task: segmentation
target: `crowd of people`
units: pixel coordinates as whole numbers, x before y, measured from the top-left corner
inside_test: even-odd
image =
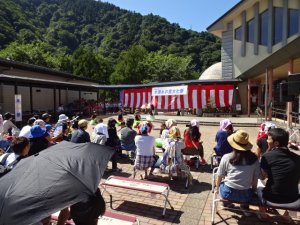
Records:
[[[214,150],[221,158],[218,169],[217,174],[216,186],[221,198],[231,201],[241,203],[240,206],[246,216],[249,216],[249,204],[258,198],[261,204],[258,216],[261,220],[268,221],[272,218],[266,213],[271,213],[280,214],[275,210],[271,208],[271,206],[289,209],[300,209],[300,204],[299,187],[298,187],[300,175],[300,156],[288,149],[289,133],[281,128],[277,128],[276,125],[270,122],[263,123],[257,137],[256,149],[249,140],[249,135],[246,131],[242,130],[233,131],[232,125],[229,121],[223,120],[220,124],[220,128],[216,136],[217,145]],[[281,218],[286,223],[291,221],[288,210],[286,210]],[[223,203],[228,207],[232,207],[232,203]]]
[[[154,117],[151,113],[146,117],[146,121],[142,121],[139,112],[135,112],[134,117],[128,116],[125,120],[121,112],[117,119],[109,118],[106,125],[96,114],[92,116],[90,122],[84,119],[74,118],[70,119],[64,114],[60,114],[55,125],[52,120],[52,116],[45,112],[40,118],[34,117],[29,118],[26,124],[20,131],[12,121],[13,117],[9,112],[0,117],[1,147],[5,152],[0,158],[0,163],[6,166],[14,167],[23,157],[34,155],[63,140],[75,143],[84,143],[89,142],[108,146],[115,152],[111,158],[112,166],[110,172],[119,172],[123,171],[118,166],[118,160],[123,157],[131,158],[134,170],[133,175],[134,179],[138,170],[143,171],[142,179],[155,179],[153,172],[156,167],[168,174],[171,180],[176,174],[180,178],[183,166],[190,165],[191,160],[190,156],[198,156],[200,165],[205,165],[203,144],[199,121],[195,119],[188,124],[182,135],[175,119],[169,119],[161,124],[160,137],[155,138],[152,134]],[[287,148],[289,136],[286,131],[269,122],[263,123],[258,133],[256,149],[249,140],[249,134],[241,129],[235,131],[231,120],[225,119],[221,121],[215,138],[216,144],[214,148],[215,153],[219,158],[216,185],[221,198],[241,203],[241,208],[245,210],[245,215],[251,201],[257,196],[262,204],[260,218],[267,219],[268,206],[283,206],[287,208],[300,208],[300,202],[298,186],[300,175],[300,156],[292,152]],[[69,206],[61,211],[58,221],[58,225],[63,224],[70,216]],[[155,150],[158,146],[162,148],[163,156],[158,156]],[[86,131],[89,124],[94,127],[91,135]],[[42,224],[50,224],[46,217]],[[284,216],[288,216],[288,212],[285,212]],[[129,154],[123,154],[122,150]]]

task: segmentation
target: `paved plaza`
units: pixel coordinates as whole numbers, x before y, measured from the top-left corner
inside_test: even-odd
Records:
[[[162,197],[158,195],[156,196],[148,193],[140,192],[124,189],[110,187],[109,190],[113,196],[113,209],[110,209],[108,194],[104,194],[104,198],[107,203],[107,209],[123,214],[136,216],[143,225],[158,224],[164,225],[173,224],[196,225],[202,225],[211,224],[211,203],[212,199],[211,186],[211,181],[212,173],[209,165],[205,166],[201,166],[198,171],[192,167],[192,173],[194,180],[193,185],[185,189],[184,180],[169,180],[166,174],[161,175],[159,171],[155,171],[156,176],[154,181],[168,183],[171,189],[169,197],[170,201],[174,208],[173,212],[168,206],[165,218],[161,217],[164,202]],[[210,126],[201,124],[200,129],[202,137],[205,154],[204,152],[205,160],[209,163],[212,150],[215,144],[215,135],[218,129],[217,123],[223,118],[207,118],[197,117],[202,123],[205,120],[215,121]],[[262,222],[255,215],[248,217],[239,212],[221,210],[221,217],[216,214],[215,221],[216,224],[257,224],[277,224]],[[249,133],[251,142],[255,145],[256,137],[259,127],[255,118],[231,118],[233,123],[237,120],[239,125],[243,123],[252,126],[242,127],[234,126],[234,129],[244,129]],[[121,159],[119,166],[124,170],[120,173],[105,173],[102,181],[111,175],[128,177],[132,177],[133,166],[125,159]],[[185,122],[196,117],[174,117],[179,119],[183,122],[178,125],[182,133],[186,129]],[[154,122],[155,129],[150,134],[159,138],[159,132],[160,122]],[[167,119],[171,117],[159,116],[158,120]],[[90,132],[93,127],[89,127]],[[111,168],[110,161],[108,167]],[[107,117],[104,121],[107,122]],[[139,179],[139,174],[136,178]]]

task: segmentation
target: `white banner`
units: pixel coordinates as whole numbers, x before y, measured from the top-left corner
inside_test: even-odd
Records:
[[[15,121],[22,121],[22,104],[21,95],[15,95]]]
[[[152,90],[152,96],[157,96],[174,95],[187,95],[187,85],[184,85],[182,86],[163,87],[153,87]]]

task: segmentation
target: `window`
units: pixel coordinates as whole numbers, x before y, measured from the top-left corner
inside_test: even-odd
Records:
[[[274,21],[273,19],[274,25],[273,43],[274,44],[276,44],[282,41],[283,37],[283,8],[275,7],[274,10]]]
[[[299,21],[299,11],[295,9],[289,9],[288,12],[288,37],[294,36],[293,35],[298,33]]]
[[[241,41],[242,39],[242,30],[241,26],[235,29],[235,40],[237,40]]]
[[[247,42],[254,43],[254,28],[255,26],[254,19],[251,19],[251,20],[247,22]]]
[[[260,35],[259,44],[267,46],[268,42],[268,17],[269,13],[267,9],[266,11],[265,11],[261,14],[260,15],[260,20],[259,18],[260,24]]]

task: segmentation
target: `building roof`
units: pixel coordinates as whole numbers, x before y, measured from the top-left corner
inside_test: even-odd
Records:
[[[217,63],[216,63],[212,65],[203,72],[199,78],[199,80],[211,80],[209,79],[218,80],[223,79],[222,77],[222,64],[223,63],[219,62]],[[225,80],[221,80],[223,81]]]
[[[33,84],[33,86],[44,85],[49,86],[49,85],[53,86],[62,87],[76,88],[77,89],[81,88],[85,90],[89,90],[93,89],[95,90],[99,88],[95,85],[87,84],[74,83],[65,81],[56,81],[43,79],[28,77],[24,77],[16,76],[12,75],[0,74],[0,78],[2,81],[6,81],[17,82],[17,84]]]
[[[70,73],[64,72],[49,68],[31,64],[28,64],[16,61],[10,60],[8,60],[0,58],[0,69],[5,68],[12,68],[21,69],[29,71],[47,74],[55,75],[71,79],[87,81],[94,82],[98,83],[99,82],[90,78],[82,77]]]
[[[224,23],[223,22],[228,16],[232,14],[240,8],[240,6],[246,2],[253,4],[253,0],[249,1],[250,0],[239,0],[241,1],[236,4],[224,14],[215,21],[210,25],[206,28],[210,33],[212,33],[217,36],[221,37],[221,31],[225,29],[226,28]]]
[[[141,88],[162,87],[169,86],[189,85],[198,85],[217,84],[236,84],[240,82],[240,80],[236,79],[228,79],[224,80],[216,79],[211,79],[207,80],[187,80],[183,81],[163,82],[158,83],[138,84],[132,84],[112,85],[94,85],[100,89],[122,89]]]

